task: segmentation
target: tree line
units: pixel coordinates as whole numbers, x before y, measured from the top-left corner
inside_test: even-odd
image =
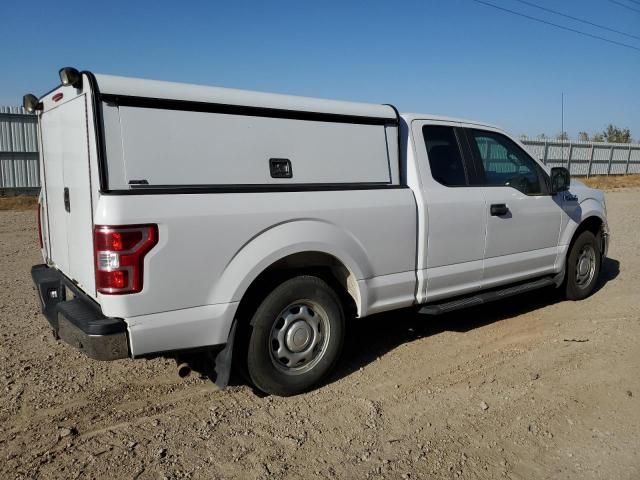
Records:
[[[584,131],[579,132],[577,140],[582,141],[600,142],[621,143],[634,143],[632,140],[632,136],[629,128],[620,128],[610,123],[603,131],[590,134]],[[566,141],[570,140],[569,135],[565,132],[561,132],[552,137],[548,136],[543,133],[539,134],[535,139],[542,140],[552,139]],[[530,138],[526,135],[522,135],[521,139],[526,140]]]

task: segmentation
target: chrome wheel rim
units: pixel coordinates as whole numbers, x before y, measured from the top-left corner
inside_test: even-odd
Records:
[[[330,326],[328,316],[319,304],[309,300],[301,300],[287,306],[278,316],[271,329],[269,340],[269,348],[271,360],[275,367],[284,373],[293,375],[304,373],[310,370],[318,363],[325,353],[330,336]]]
[[[595,275],[596,263],[596,252],[592,245],[586,245],[581,248],[578,257],[576,267],[576,283],[578,287],[583,288],[587,287],[592,281]]]

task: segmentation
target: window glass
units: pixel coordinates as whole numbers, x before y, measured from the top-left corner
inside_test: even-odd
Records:
[[[446,186],[462,186],[467,184],[463,160],[453,128],[446,126],[424,126],[423,131],[430,168],[432,176],[436,181]]]
[[[536,195],[545,193],[544,186],[540,169],[533,159],[516,144],[503,135],[486,131],[472,130],[472,137],[484,170],[484,180],[481,184],[493,186],[510,186],[528,195]]]

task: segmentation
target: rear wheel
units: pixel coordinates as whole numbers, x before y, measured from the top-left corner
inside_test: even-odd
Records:
[[[320,278],[313,276],[299,276],[286,281],[269,293],[258,307],[251,321],[252,326],[247,351],[247,370],[251,381],[259,389],[265,392],[278,395],[287,396],[303,392],[314,386],[332,370],[336,363],[342,348],[344,333],[344,312],[338,295]]]
[[[574,300],[580,300],[585,298],[591,294],[595,288],[601,265],[601,254],[598,241],[595,235],[589,231],[583,231],[578,236],[574,242],[567,258],[567,268],[565,282],[565,291],[567,299]]]

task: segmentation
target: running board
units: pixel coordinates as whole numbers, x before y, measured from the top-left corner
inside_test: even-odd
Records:
[[[484,304],[495,301],[548,286],[556,285],[551,277],[546,277],[529,282],[505,288],[498,290],[494,290],[442,303],[426,305],[419,309],[418,313],[429,315],[438,315],[465,308]]]

